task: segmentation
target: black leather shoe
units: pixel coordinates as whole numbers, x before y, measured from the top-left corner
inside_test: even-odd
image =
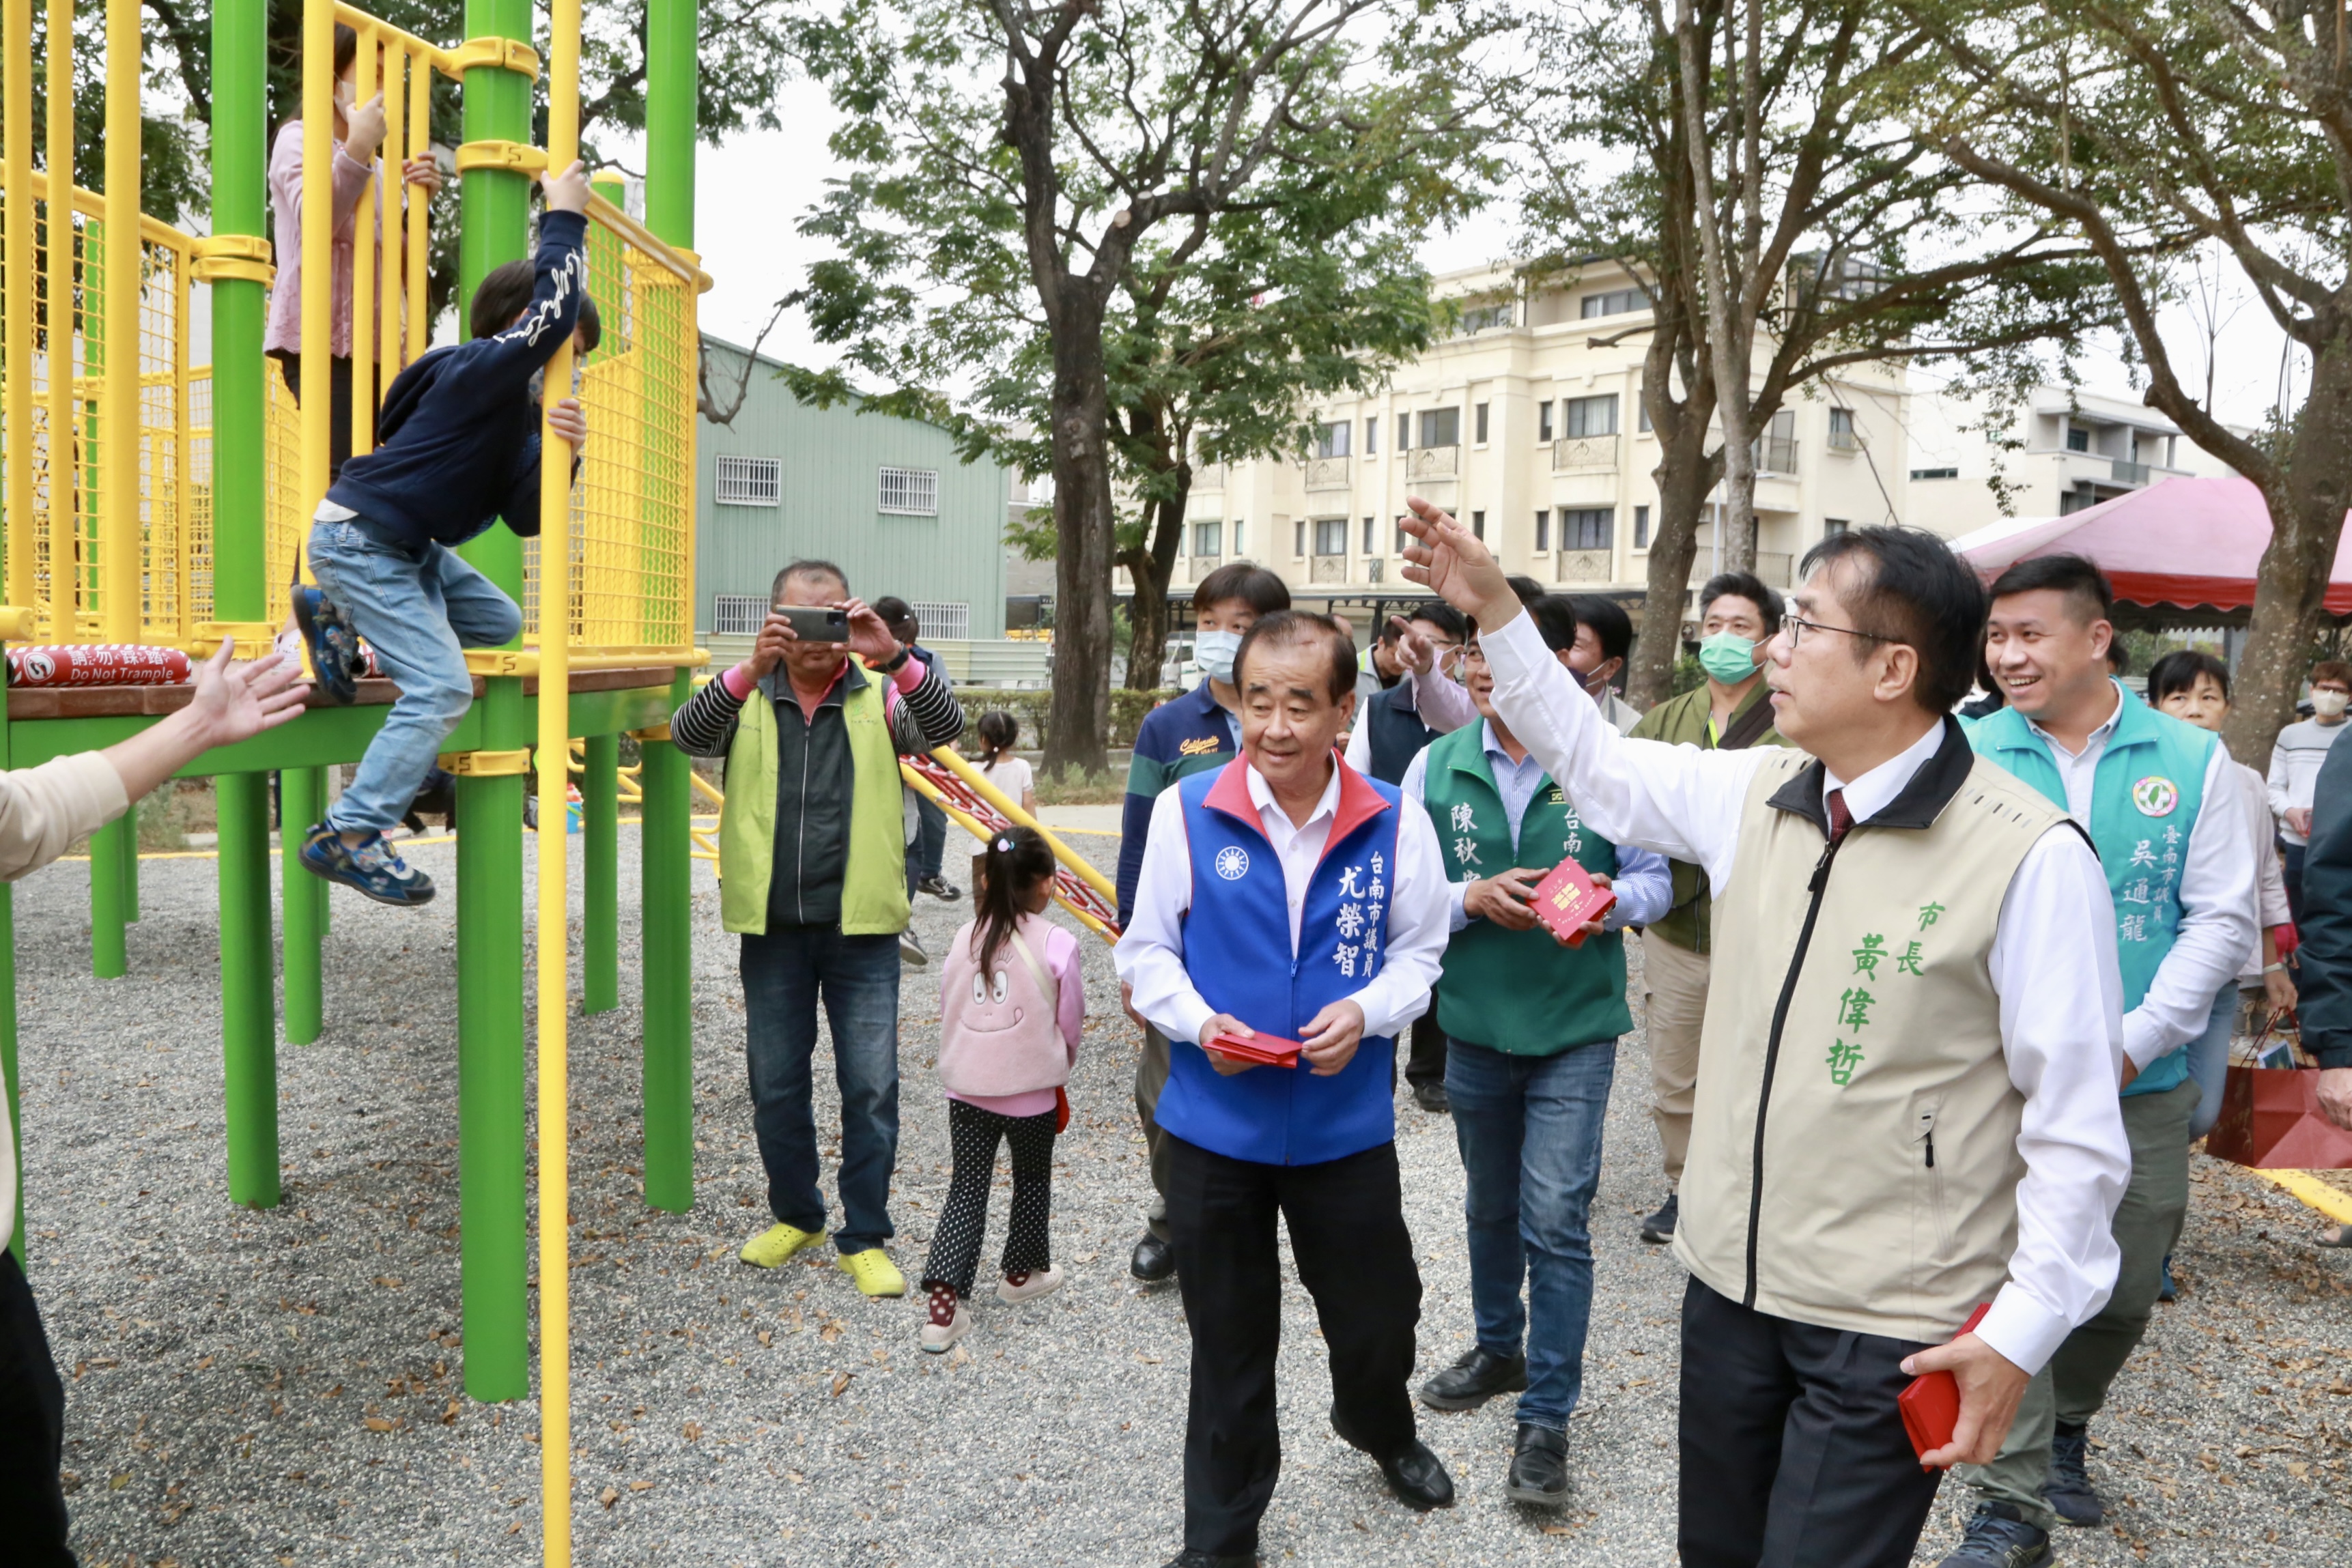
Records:
[[[1187,1548],[1166,1564],[1166,1568],[1258,1568],[1259,1559],[1255,1554],[1217,1555]]]
[[[1405,1448],[1377,1461],[1382,1475],[1396,1498],[1418,1512],[1451,1507],[1454,1501],[1454,1488],[1440,1459],[1417,1438]]]
[[[1130,1271],[1134,1278],[1148,1284],[1161,1283],[1175,1277],[1177,1267],[1171,1244],[1148,1230],[1137,1242],[1131,1254]]]
[[[1418,1397],[1425,1406],[1437,1410],[1458,1411],[1476,1408],[1496,1395],[1522,1391],[1528,1386],[1524,1355],[1502,1356],[1475,1346],[1450,1367],[1432,1376],[1420,1388]]]
[[[1527,1423],[1518,1424],[1514,1454],[1507,1475],[1506,1495],[1513,1501],[1538,1507],[1558,1508],[1568,1502],[1567,1443],[1565,1433]]]
[[[1412,1095],[1416,1103],[1424,1111],[1436,1113],[1450,1113],[1450,1103],[1446,1089],[1442,1081],[1431,1081],[1412,1085]]]
[[[1651,1244],[1664,1244],[1672,1241],[1678,1224],[1678,1193],[1671,1194],[1664,1205],[1642,1222],[1641,1238],[1643,1242]]]

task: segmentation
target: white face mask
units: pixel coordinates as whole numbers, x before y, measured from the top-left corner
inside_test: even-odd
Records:
[[[2328,690],[2314,690],[2311,698],[2315,716],[2332,719],[2343,716],[2352,697],[2344,693]]]
[[[1204,630],[1196,633],[1194,641],[1195,658],[1208,677],[1218,682],[1230,683],[1233,677],[1234,658],[1243,639],[1241,632],[1218,630]]]

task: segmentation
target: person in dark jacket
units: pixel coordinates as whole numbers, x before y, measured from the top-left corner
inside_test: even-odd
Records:
[[[341,703],[352,701],[361,637],[401,693],[329,817],[310,830],[298,852],[306,869],[386,904],[418,906],[434,896],[433,882],[391,850],[383,834],[400,822],[473,700],[464,649],[501,646],[520,636],[523,618],[512,599],[454,551],[502,517],[517,535],[536,536],[540,525],[540,373],[568,338],[583,356],[598,340],[596,318],[588,298],[584,215],[590,189],[582,163],[544,180],[547,198],[535,259],[492,269],[469,308],[473,340],[423,355],[395,380],[384,399],[375,450],[350,459],[317,509],[309,546],[316,588],[296,587],[293,607],[322,693]],[[587,431],[577,398],[564,398],[546,417],[577,455]]]
[[[2298,1010],[2305,1045],[2315,1054],[2321,1068],[2317,1094],[2322,1112],[2336,1125],[2352,1132],[2352,747],[2333,747],[2315,778],[2304,873],[2304,902],[2299,955],[2301,986]],[[2352,1247],[2352,1227],[2335,1226],[2326,1245]]]
[[[964,727],[961,711],[940,673],[913,657],[872,609],[852,597],[845,572],[828,560],[795,560],[777,576],[771,601],[777,607],[830,607],[846,613],[845,642],[802,641],[781,613],[765,621],[751,655],[698,690],[673,716],[672,737],[688,755],[725,758],[729,805],[719,833],[723,928],[740,936],[750,1085],[772,1224],[740,1250],[743,1262],[771,1269],[824,1239],[825,1216],[812,1099],[812,1069],[821,998],[829,1021],[842,1112],[839,1182],[845,1223],[834,1235],[840,1267],[866,1296],[903,1296],[905,1279],[882,1246],[894,1234],[887,1207],[898,1142],[899,946],[910,912],[898,758],[953,742]]]

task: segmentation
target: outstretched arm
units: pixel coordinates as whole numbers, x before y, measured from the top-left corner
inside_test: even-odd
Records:
[[[1648,849],[1703,865],[1718,889],[1728,873],[1748,783],[1768,755],[1757,750],[1709,751],[1630,739],[1619,734],[1543,641],[1484,542],[1441,510],[1414,497],[1403,528],[1417,541],[1406,549],[1406,577],[1426,584],[1476,621],[1487,664],[1495,678],[1493,703],[1508,728],[1565,790],[1582,818],[1612,842]]]

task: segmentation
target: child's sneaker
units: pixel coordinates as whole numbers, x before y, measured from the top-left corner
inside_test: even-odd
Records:
[[[930,1354],[942,1354],[968,1333],[972,1325],[971,1317],[951,1287],[935,1284],[929,1291],[929,1318],[919,1333],[922,1351]]]
[[[296,583],[291,590],[291,608],[310,658],[317,688],[332,703],[347,706],[356,700],[356,672],[363,661],[357,632],[344,614],[318,587]]]
[[[431,901],[436,890],[429,876],[408,864],[390,848],[380,832],[373,832],[356,847],[346,844],[338,830],[324,822],[310,831],[298,853],[305,868],[327,880],[347,885],[376,902],[401,906],[417,906]]]
[[[1059,1288],[1064,1281],[1064,1276],[1058,1266],[1050,1266],[1043,1271],[1023,1271],[1015,1275],[1007,1275],[998,1284],[996,1292],[1001,1301],[1013,1304],[1041,1297]]]

